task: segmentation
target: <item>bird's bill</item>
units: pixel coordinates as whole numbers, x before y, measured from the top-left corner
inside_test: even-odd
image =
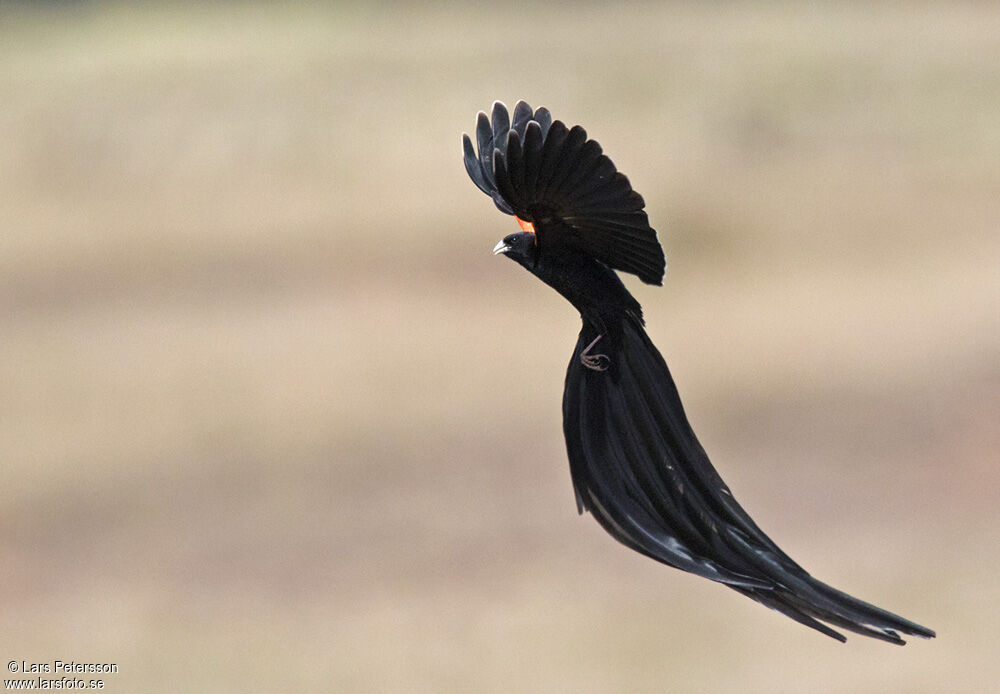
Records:
[[[502,239],[496,245],[493,250],[493,255],[501,254],[505,253],[511,250],[511,246],[506,244]]]

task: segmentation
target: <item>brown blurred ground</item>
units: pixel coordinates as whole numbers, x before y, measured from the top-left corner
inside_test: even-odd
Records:
[[[995,685],[1000,556],[997,453],[1000,374],[1000,12],[988,3],[950,6],[677,5],[664,8],[359,10],[316,6],[20,6],[0,8],[0,300],[0,459],[2,463],[0,656],[9,660],[118,662],[108,691],[576,692],[697,691],[985,692]],[[646,308],[651,334],[672,366],[695,427],[739,499],[784,548],[823,580],[938,629],[939,639],[896,649],[857,637],[840,646],[709,582],[661,567],[613,543],[591,519],[576,516],[560,428],[561,382],[579,321],[558,296],[488,249],[515,226],[465,179],[458,136],[493,99],[523,99],[588,128],[642,192],[669,258],[663,290],[628,282]]]

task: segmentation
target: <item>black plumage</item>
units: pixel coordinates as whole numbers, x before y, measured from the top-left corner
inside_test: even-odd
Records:
[[[641,308],[614,271],[631,272],[647,283],[660,285],[666,268],[663,251],[645,213],[643,199],[580,126],[568,128],[543,108],[534,111],[523,101],[516,105],[511,119],[504,104],[495,102],[491,118],[479,112],[475,148],[469,135],[463,137],[465,166],[471,178],[504,213],[518,216],[525,231],[505,237],[496,248],[562,294],[581,314],[583,325],[567,371],[563,402],[564,433],[579,513],[590,512],[608,533],[625,545],[662,563],[717,581],[801,623],[843,642],[844,637],[826,624],[901,645],[900,633],[930,638],[935,632],[835,589],[811,577],[768,538],[740,506],[707,457],[687,419],[667,365],[646,334]]]

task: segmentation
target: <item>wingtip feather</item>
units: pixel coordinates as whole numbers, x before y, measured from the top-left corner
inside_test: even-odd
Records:
[[[584,250],[614,269],[637,274],[644,283],[662,286],[662,249],[644,214],[640,226],[637,221],[627,223],[655,249],[617,249],[613,243],[618,225],[600,222],[601,215],[642,211],[644,200],[604,154],[598,142],[588,139],[586,130],[578,124],[569,129],[560,121],[553,120],[550,111],[543,106],[534,111],[524,99],[517,101],[511,114],[502,100],[493,101],[492,117],[483,111],[478,111],[475,137],[463,133],[463,148],[466,168],[474,183],[491,197],[501,211],[529,219],[532,210],[544,209],[546,218],[557,221],[574,213],[589,220],[584,225],[559,227],[578,237]],[[546,229],[539,228],[539,243],[547,237]]]

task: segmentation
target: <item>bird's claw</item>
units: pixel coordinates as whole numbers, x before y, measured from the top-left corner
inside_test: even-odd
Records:
[[[581,356],[581,363],[588,368],[597,371],[604,371],[608,369],[610,365],[610,360],[606,355],[600,354],[595,355]]]
[[[580,360],[583,366],[596,371],[604,371],[608,369],[610,365],[610,360],[608,356],[604,354],[589,354],[590,349],[601,339],[602,335],[598,335],[580,354]]]

